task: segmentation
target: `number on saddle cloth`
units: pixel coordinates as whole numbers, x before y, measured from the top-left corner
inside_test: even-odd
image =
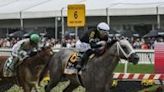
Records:
[[[82,62],[80,61],[82,56],[81,57],[82,54],[77,52],[73,52],[70,56],[66,64],[64,72],[66,74],[73,74],[77,73],[77,71],[76,66],[78,62]]]
[[[74,52],[71,56],[69,60],[70,60],[71,63],[75,63],[76,62],[78,57],[78,53]]]
[[[74,52],[75,53],[72,53],[67,63],[67,67],[65,68],[73,68],[75,65],[77,60],[78,54]]]

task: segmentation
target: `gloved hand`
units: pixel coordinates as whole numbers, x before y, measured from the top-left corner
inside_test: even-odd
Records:
[[[37,53],[37,51],[28,51],[27,53],[30,57],[36,55]]]
[[[95,44],[99,45],[104,46],[108,43],[105,41],[100,41]]]
[[[91,48],[95,48],[96,47],[96,43],[94,39],[92,39],[91,38],[90,43]]]
[[[103,44],[98,42],[96,43],[91,43],[91,48],[100,48],[102,45]]]
[[[34,48],[30,51],[33,52],[37,52],[37,50],[38,49]]]
[[[27,55],[28,53],[26,51],[22,50],[19,52],[19,54],[22,58],[23,57]]]

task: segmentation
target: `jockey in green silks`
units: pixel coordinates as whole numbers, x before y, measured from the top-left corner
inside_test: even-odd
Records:
[[[22,61],[30,55],[33,50],[33,52],[36,51],[34,52],[38,51],[39,47],[39,42],[41,41],[41,37],[37,34],[33,34],[28,38],[26,38],[17,42],[12,48],[12,53],[11,54],[13,58],[12,62],[15,64],[13,64],[15,68],[17,64],[18,66],[21,62],[19,61]]]

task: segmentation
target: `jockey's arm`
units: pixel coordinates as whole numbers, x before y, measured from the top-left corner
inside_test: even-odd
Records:
[[[39,51],[41,47],[39,46],[41,45],[37,44],[33,46],[32,47],[30,50],[30,52],[35,52]]]
[[[24,43],[22,43],[18,51],[19,56],[23,58],[24,57],[29,56],[31,52],[31,50],[26,49],[26,44]]]
[[[93,40],[90,40],[91,49],[92,48],[98,48],[102,46],[101,44],[97,44],[97,40],[96,42],[93,38]]]

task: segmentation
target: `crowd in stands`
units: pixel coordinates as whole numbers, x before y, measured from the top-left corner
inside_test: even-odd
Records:
[[[155,38],[149,38],[143,39],[145,38],[140,38],[130,37],[132,38],[127,38],[130,42],[132,44],[133,48],[138,49],[154,49],[154,43],[157,42],[164,42],[164,39],[162,38],[157,38],[159,39]],[[69,48],[75,47],[76,40],[74,39],[65,39],[65,40],[61,42],[60,40],[57,40],[53,38],[49,38],[51,39],[46,39],[46,45],[49,45],[50,44],[54,46],[54,48],[66,47]],[[7,38],[0,38],[0,48],[11,48],[16,42],[20,40],[20,38],[9,38],[11,39]],[[110,39],[114,39],[116,38],[112,38]]]
[[[11,48],[16,42],[20,40],[19,38],[10,38],[12,39],[6,38],[0,38],[0,48]]]
[[[162,38],[157,38],[159,39],[153,38],[149,38],[145,39],[141,38],[137,38],[131,37],[132,38],[127,38],[130,42],[132,44],[133,48],[138,49],[154,49],[154,43],[157,42],[164,42],[164,39]],[[55,49],[56,48],[65,47],[70,48],[75,47],[76,40],[74,39],[65,39],[65,40],[61,42],[60,40],[57,40],[53,38],[49,38],[51,39],[46,39],[46,45],[53,45]],[[9,38],[11,39],[7,38],[0,38],[0,48],[11,48],[16,42],[20,40],[20,38]],[[112,39],[114,39],[113,37]]]

